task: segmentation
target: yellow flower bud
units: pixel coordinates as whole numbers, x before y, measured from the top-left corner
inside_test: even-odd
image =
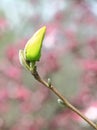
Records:
[[[45,26],[41,28],[31,37],[31,40],[30,38],[26,45],[24,49],[24,54],[25,60],[31,62],[35,61],[39,61],[41,54],[42,43],[43,41],[46,30],[46,27]]]

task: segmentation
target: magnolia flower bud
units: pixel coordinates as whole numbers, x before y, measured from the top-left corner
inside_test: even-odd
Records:
[[[43,41],[46,30],[46,27],[45,26],[41,28],[31,37],[31,40],[30,38],[26,45],[24,49],[24,54],[25,60],[31,62],[35,61],[39,61],[41,54],[42,43]]]

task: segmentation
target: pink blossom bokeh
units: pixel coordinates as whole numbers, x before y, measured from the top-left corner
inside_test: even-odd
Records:
[[[85,115],[90,119],[95,122],[97,122],[97,30],[97,14],[95,10],[95,6],[97,3],[95,0],[82,0],[67,1],[65,0],[52,0],[54,1],[48,0],[43,1],[39,0],[29,0],[27,1],[23,0],[22,2],[18,0],[16,2],[10,1],[9,4],[10,6],[8,10],[6,7],[9,2],[5,0],[1,0],[0,13],[0,130],[65,130],[82,130],[91,129],[91,127],[77,115],[66,107],[61,105],[57,103],[57,97],[50,91],[34,79],[29,72],[20,65],[19,60],[18,53],[20,49],[23,49],[28,39],[42,26],[46,25],[47,29],[45,38],[43,44],[42,51],[42,55],[40,60],[37,64],[38,70],[40,74],[44,79],[51,78],[52,84],[56,86],[61,93],[76,107]],[[18,9],[16,8],[18,5]]]

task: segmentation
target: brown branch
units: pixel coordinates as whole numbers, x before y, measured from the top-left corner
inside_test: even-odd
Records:
[[[97,130],[97,125],[94,123],[89,119],[85,116],[76,108],[62,95],[53,85],[49,85],[48,82],[47,82],[40,77],[36,69],[36,66],[33,70],[32,72],[31,70],[31,73],[37,81],[38,81],[46,87],[50,89],[54,94],[55,92],[55,96],[56,94],[63,102],[68,108],[77,114],[84,120],[89,124],[91,125],[89,126],[91,126],[95,129]]]

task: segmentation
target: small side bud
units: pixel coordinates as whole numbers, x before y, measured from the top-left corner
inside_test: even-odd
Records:
[[[57,102],[62,105],[66,105],[64,103],[61,99],[58,99]]]
[[[52,79],[48,78],[48,86],[51,87],[51,80]]]

